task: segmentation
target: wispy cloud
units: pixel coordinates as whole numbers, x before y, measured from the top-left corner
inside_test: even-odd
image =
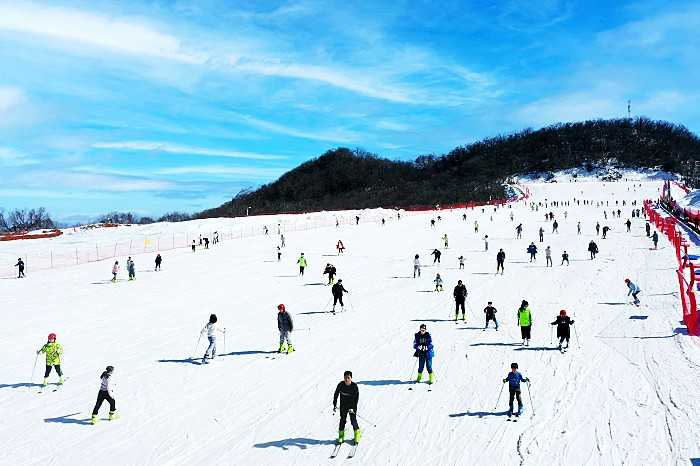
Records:
[[[156,174],[163,175],[184,175],[193,174],[216,175],[242,175],[255,178],[275,178],[281,176],[288,168],[241,167],[235,167],[220,165],[197,165],[195,166],[183,166],[172,168],[165,168],[155,171]]]
[[[19,88],[13,87],[0,87],[0,116],[22,103],[25,99],[24,93]]]
[[[382,119],[384,120],[380,120],[376,123],[376,127],[382,129],[399,132],[403,132],[407,131],[411,129],[410,125],[387,119]]]
[[[623,96],[610,93],[602,93],[598,91],[582,91],[548,97],[534,101],[524,106],[517,111],[516,115],[522,124],[542,126],[560,122],[578,121],[601,118],[623,117],[626,106],[626,100]]]
[[[31,158],[25,154],[17,151],[13,149],[4,147],[0,147],[0,166],[9,167],[17,167],[30,165],[34,165],[39,163],[39,161]]]
[[[256,128],[280,134],[306,139],[324,141],[329,141],[335,143],[351,143],[360,139],[360,135],[356,132],[343,129],[339,129],[328,131],[307,131],[280,124],[265,120],[249,115],[232,112],[230,112],[230,116],[247,125]]]
[[[137,151],[158,152],[176,154],[196,155],[218,157],[224,157],[257,160],[276,160],[285,159],[287,156],[280,155],[238,151],[201,147],[186,146],[164,142],[146,141],[122,141],[120,142],[100,142],[93,144],[92,148],[99,149],[103,149],[129,151]]]

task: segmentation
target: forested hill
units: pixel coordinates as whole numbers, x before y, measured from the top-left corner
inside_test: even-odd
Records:
[[[244,216],[247,207],[251,207],[251,214],[382,207],[405,207],[413,205],[432,205],[505,197],[504,183],[511,176],[537,171],[551,171],[611,162],[623,167],[646,167],[678,172],[692,185],[696,185],[700,169],[695,162],[700,160],[700,139],[684,127],[667,122],[639,118],[633,119],[598,120],[554,125],[537,130],[528,129],[509,135],[499,136],[456,148],[447,154],[439,156],[421,156],[413,161],[392,161],[357,150],[338,148],[306,162],[283,175],[277,180],[254,191],[241,193],[223,205],[200,213],[199,217]]]

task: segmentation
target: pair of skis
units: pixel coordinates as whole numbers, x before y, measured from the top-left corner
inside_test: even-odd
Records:
[[[342,444],[337,442],[332,453],[330,457],[331,459],[337,457],[339,453]],[[352,444],[351,449],[347,457],[347,459],[349,459],[353,458],[356,452],[358,445],[359,444],[356,443]]]

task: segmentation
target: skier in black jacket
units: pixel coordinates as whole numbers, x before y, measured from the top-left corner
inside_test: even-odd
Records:
[[[502,275],[504,270],[505,252],[501,249],[500,249],[496,256],[497,262],[497,269],[496,273],[497,275],[499,270],[500,270]]]
[[[344,304],[342,298],[344,292],[348,294],[348,290],[346,290],[342,284],[342,280],[340,279],[332,286],[333,304],[332,313],[335,313],[335,309],[336,303],[340,303],[342,311],[344,309]]]
[[[555,321],[550,324],[553,325],[557,325],[557,336],[559,339],[559,343],[558,347],[561,352],[562,348],[562,344],[566,339],[566,345],[564,348],[569,348],[570,332],[570,325],[574,325],[574,321],[567,316],[565,310],[561,310]]]
[[[431,253],[434,257],[434,265],[437,261],[437,263],[440,263],[441,253],[442,252],[437,249],[433,249],[435,250]]]
[[[357,384],[352,381],[352,371],[344,371],[344,380],[337,385],[333,398],[333,408],[334,414],[337,409],[337,401],[340,396],[340,411],[339,430],[337,444],[343,444],[345,436],[345,427],[347,415],[350,414],[350,421],[354,430],[354,440],[356,444],[359,443],[361,432],[357,421],[356,414],[359,397],[359,390]]]
[[[465,310],[465,300],[468,293],[466,287],[459,279],[457,284],[454,289],[453,294],[455,301],[455,321],[457,323],[460,306],[461,308],[463,321],[466,321]]]

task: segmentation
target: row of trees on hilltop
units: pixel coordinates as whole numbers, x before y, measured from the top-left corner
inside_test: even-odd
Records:
[[[42,207],[30,209],[16,209],[6,212],[0,210],[0,232],[18,232],[45,229],[51,229],[56,227],[47,211]]]

